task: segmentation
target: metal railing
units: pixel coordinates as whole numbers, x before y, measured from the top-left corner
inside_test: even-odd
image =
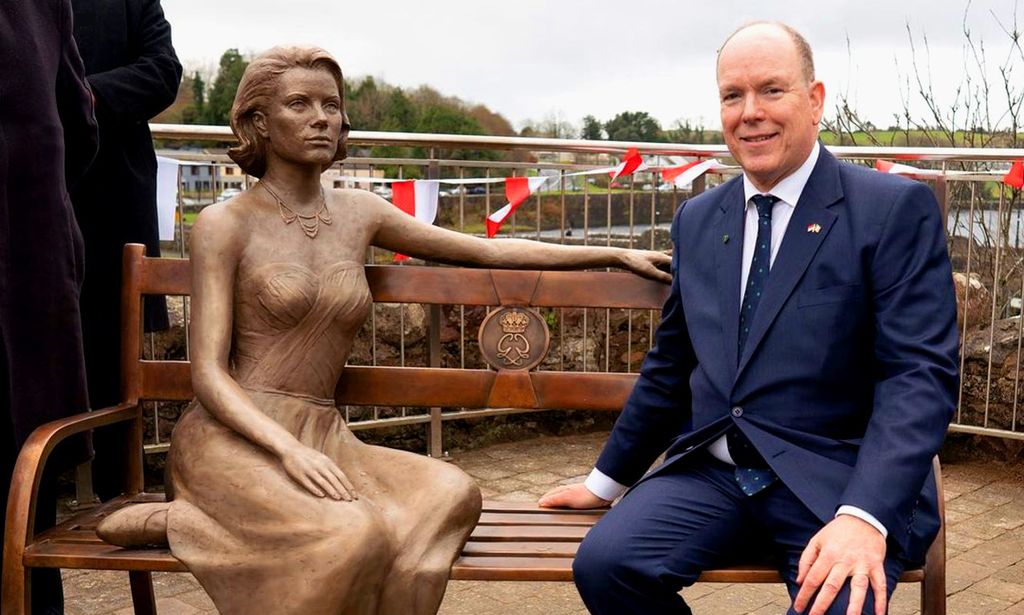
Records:
[[[354,132],[349,137],[350,152],[358,153],[328,171],[342,177],[365,175],[415,176],[432,179],[489,178],[550,174],[549,188],[531,196],[506,223],[503,234],[546,241],[665,249],[668,245],[668,227],[676,207],[685,197],[727,180],[736,170],[723,170],[697,179],[689,191],[661,183],[658,173],[643,170],[622,181],[620,189],[609,189],[607,180],[581,181],[571,173],[609,165],[610,157],[636,147],[653,166],[669,166],[683,157],[731,159],[725,146],[397,133]],[[1024,298],[1024,224],[1020,192],[1002,185],[994,171],[1008,167],[1007,161],[1024,158],[1024,150],[944,148],[829,147],[838,158],[869,165],[876,159],[895,160],[942,172],[939,176],[918,176],[932,187],[947,220],[950,251],[958,284],[963,382],[953,431],[1024,439],[1020,369],[1022,344],[1021,303]],[[486,313],[483,309],[462,306],[376,305],[353,348],[351,364],[484,367],[467,337]],[[616,310],[562,310],[546,313],[552,332],[552,349],[544,368],[635,372],[652,341],[658,314]],[[430,454],[442,455],[441,424],[445,420],[521,412],[513,409],[467,410],[345,407],[351,429],[414,424],[427,425]],[[161,150],[160,154],[214,169],[208,188],[179,194],[176,238],[166,255],[187,256],[189,224],[196,211],[215,199],[227,184],[225,170],[234,167],[222,150]],[[484,217],[506,203],[501,183],[483,184],[479,195],[460,191],[441,196],[437,224],[458,231],[482,234]],[[164,145],[180,141],[229,143],[234,140],[227,127],[151,125],[155,140]],[[152,356],[187,355],[188,300],[177,301],[177,333],[149,335],[146,351]],[[171,404],[153,404],[148,452],[166,450],[168,427],[181,409]],[[366,262],[390,262],[391,252],[371,247]],[[400,156],[374,156],[375,148],[403,149]],[[229,183],[247,187],[252,180],[236,173]]]

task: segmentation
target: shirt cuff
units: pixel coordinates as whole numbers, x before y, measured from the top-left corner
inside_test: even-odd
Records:
[[[837,509],[835,516],[846,515],[852,516],[860,519],[869,524],[881,533],[883,538],[887,538],[887,529],[871,514],[857,507],[849,505],[842,505]]]
[[[628,487],[619,483],[606,475],[598,469],[594,468],[584,483],[584,486],[596,496],[609,502],[614,500],[620,496],[626,491]]]

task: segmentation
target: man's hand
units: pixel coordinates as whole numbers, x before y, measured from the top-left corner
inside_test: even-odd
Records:
[[[849,577],[851,588],[847,615],[860,615],[868,588],[873,590],[876,615],[885,615],[887,602],[886,579],[883,563],[886,551],[885,539],[878,530],[859,518],[847,515],[839,515],[818,532],[811,540],[803,552],[799,562],[797,582],[800,588],[793,605],[795,611],[802,614],[817,591],[817,596],[810,611],[810,615],[822,615],[831,604]]]
[[[595,495],[581,483],[555,487],[539,499],[538,505],[542,507],[580,509],[589,509],[607,507],[612,503]]]

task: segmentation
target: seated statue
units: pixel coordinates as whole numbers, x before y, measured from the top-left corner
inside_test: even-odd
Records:
[[[570,247],[529,241],[480,239],[424,224],[366,190],[324,190],[320,173],[345,156],[349,126],[344,108],[342,72],[332,56],[317,48],[274,48],[251,63],[240,82],[230,123],[240,143],[228,153],[246,173],[261,179],[252,189],[202,211],[190,236],[193,271],[191,369],[196,397],[176,424],[167,461],[170,502],[130,506],[109,517],[97,530],[102,539],[120,545],[165,544],[194,573],[222,614],[427,615],[439,609],[451,567],[480,515],[481,497],[475,482],[456,467],[427,457],[361,443],[348,429],[332,398],[355,337],[373,306],[362,266],[369,245],[435,261],[473,266],[536,269],[620,266],[667,281],[665,254],[600,247]]]

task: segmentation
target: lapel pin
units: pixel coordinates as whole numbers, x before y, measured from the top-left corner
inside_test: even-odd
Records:
[[[816,223],[808,224],[807,229],[806,229],[808,233],[814,233],[816,234],[821,232],[822,228],[820,224]]]
[[[723,244],[727,244],[729,240],[729,236],[730,235],[726,234],[722,236],[722,242]]]

